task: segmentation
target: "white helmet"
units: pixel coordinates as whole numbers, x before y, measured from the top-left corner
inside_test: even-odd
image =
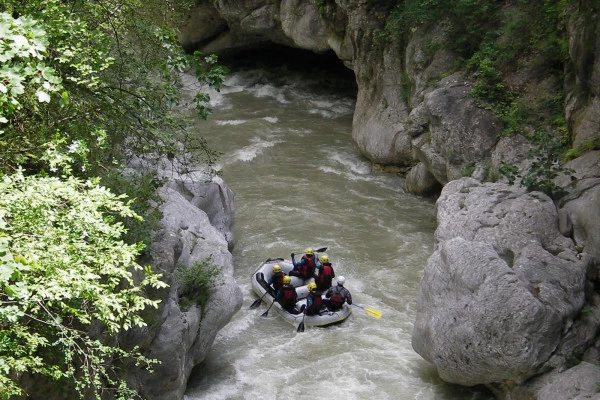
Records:
[[[343,286],[345,283],[345,278],[343,276],[339,276],[337,280],[337,284]]]

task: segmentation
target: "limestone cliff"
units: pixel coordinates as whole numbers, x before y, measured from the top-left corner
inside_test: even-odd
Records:
[[[479,101],[473,94],[480,78],[460,65],[461,55],[448,43],[454,27],[446,20],[408,30],[400,44],[379,40],[395,2],[368,0],[217,0],[197,6],[181,31],[180,40],[185,47],[219,55],[276,44],[321,53],[332,52],[355,74],[358,90],[352,135],[360,151],[374,163],[409,168],[404,189],[417,194],[427,194],[446,186],[440,198],[435,253],[430,257],[421,286],[414,349],[437,367],[443,379],[465,385],[487,384],[500,398],[545,398],[550,392],[567,399],[574,386],[581,391],[594,392],[598,377],[597,368],[600,358],[595,339],[600,326],[600,296],[595,288],[600,281],[600,214],[600,175],[597,151],[589,151],[566,165],[573,169],[573,180],[555,179],[569,193],[556,203],[540,192],[528,193],[517,185],[497,175],[502,163],[514,164],[522,175],[532,166],[527,153],[533,147],[527,138],[536,130],[533,120],[554,135],[564,135],[572,148],[600,141],[600,38],[597,1],[573,1],[562,17],[566,43],[560,75],[541,67],[542,48],[519,54],[495,84],[510,89],[522,104],[558,104],[564,123],[558,129],[549,115],[535,112],[519,118],[523,134],[511,133],[506,113]],[[511,23],[525,17],[515,2],[507,2],[499,8],[507,24],[493,39],[505,45],[519,36],[509,36]],[[556,384],[577,373],[590,378],[559,391]],[[466,174],[478,179],[457,180]]]
[[[194,367],[202,362],[210,350],[218,331],[225,326],[242,305],[242,292],[233,277],[233,260],[229,250],[233,244],[233,217],[234,211],[233,194],[224,181],[218,177],[208,177],[192,175],[181,175],[163,171],[164,177],[169,179],[159,191],[162,202],[160,208],[163,217],[160,226],[154,237],[150,254],[144,264],[152,266],[155,271],[162,274],[169,287],[149,294],[153,298],[161,299],[158,310],[147,312],[148,325],[145,330],[134,329],[119,339],[123,346],[139,346],[147,357],[159,360],[152,373],[134,366],[127,366],[127,381],[147,400],[163,400],[182,399],[187,386],[187,381]],[[177,278],[177,268],[190,268],[207,260],[218,267],[220,272],[209,288],[205,304],[183,304],[181,297],[182,282]]]

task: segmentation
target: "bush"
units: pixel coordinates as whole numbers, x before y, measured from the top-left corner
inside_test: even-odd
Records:
[[[585,141],[579,145],[576,149],[569,149],[565,154],[563,160],[566,162],[574,159],[579,157],[585,153],[591,151],[600,149],[600,138],[594,139]]]
[[[571,174],[573,171],[561,165],[561,162],[564,151],[564,147],[560,140],[552,137],[545,131],[537,131],[532,135],[531,140],[534,145],[528,154],[528,158],[533,159],[533,163],[523,178],[522,183],[525,186],[531,191],[535,190],[543,192],[555,200],[565,195],[566,191],[554,183],[554,179],[561,174]]]
[[[177,269],[176,274],[178,280],[180,284],[180,305],[184,307],[191,303],[200,304],[202,311],[207,300],[208,290],[215,279],[221,275],[221,267],[216,265],[212,261],[212,256],[200,262],[196,263],[190,267],[180,264]]]
[[[79,394],[80,398],[99,399],[102,392],[113,392],[133,398],[134,393],[120,381],[114,367],[108,360],[116,358],[150,366],[157,361],[146,359],[135,349],[127,350],[101,342],[89,334],[92,323],[104,334],[115,335],[134,326],[146,326],[139,312],[149,307],[156,307],[159,301],[144,297],[144,287],[160,288],[168,286],[148,267],[143,268],[135,262],[141,248],[137,245],[126,245],[121,239],[125,229],[123,225],[114,221],[116,215],[139,218],[124,202],[124,196],[117,196],[92,181],[85,182],[74,178],[67,179],[30,177],[17,174],[0,178],[0,317],[0,399],[8,399],[21,392],[17,376],[23,374],[46,378]],[[143,271],[141,282],[133,277],[133,270]]]

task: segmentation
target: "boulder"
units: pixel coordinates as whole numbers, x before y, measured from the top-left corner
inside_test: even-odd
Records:
[[[569,194],[560,200],[560,228],[563,233],[572,238],[579,249],[591,257],[598,266],[600,263],[600,224],[600,151],[591,151],[566,164],[566,167],[574,171],[575,181],[571,181],[567,176],[560,176],[556,183],[569,189]]]
[[[441,378],[445,381],[470,386],[510,381],[517,383],[536,373],[558,345],[561,330],[560,315],[539,301],[517,275],[496,252],[491,244],[480,242],[473,242],[457,237],[442,243],[428,261],[417,300],[417,316],[412,337],[413,348],[424,358],[435,365]]]
[[[513,393],[514,399],[530,399],[557,400],[600,400],[600,395],[597,388],[600,381],[600,370],[597,365],[587,362],[583,362],[574,367],[562,372],[556,371],[533,379],[523,387]]]
[[[405,179],[404,190],[417,195],[427,195],[435,191],[440,187],[439,183],[431,173],[424,163],[418,163],[415,167],[411,168]]]
[[[541,193],[528,193],[522,189],[502,183],[481,183],[469,177],[447,183],[437,202],[439,224],[435,234],[436,250],[428,260],[417,299],[417,315],[411,341],[416,352],[436,366],[443,380],[469,386],[483,384],[493,387],[513,388],[549,368],[547,364],[584,303],[586,265],[580,260],[571,240],[561,235],[558,229],[556,208],[549,197]]]

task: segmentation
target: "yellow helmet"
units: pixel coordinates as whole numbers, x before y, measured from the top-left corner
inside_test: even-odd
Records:
[[[312,282],[308,284],[308,290],[311,291],[315,290],[317,287],[316,283]]]
[[[281,267],[277,264],[275,265],[273,265],[272,269],[274,273],[278,273],[281,272]]]
[[[329,263],[329,259],[327,255],[325,254],[324,254],[320,256],[320,262],[323,263]]]
[[[291,277],[289,276],[285,276],[283,279],[283,283],[286,284],[290,284],[291,282]]]
[[[314,252],[312,248],[306,248],[305,253],[307,255],[314,255]]]

